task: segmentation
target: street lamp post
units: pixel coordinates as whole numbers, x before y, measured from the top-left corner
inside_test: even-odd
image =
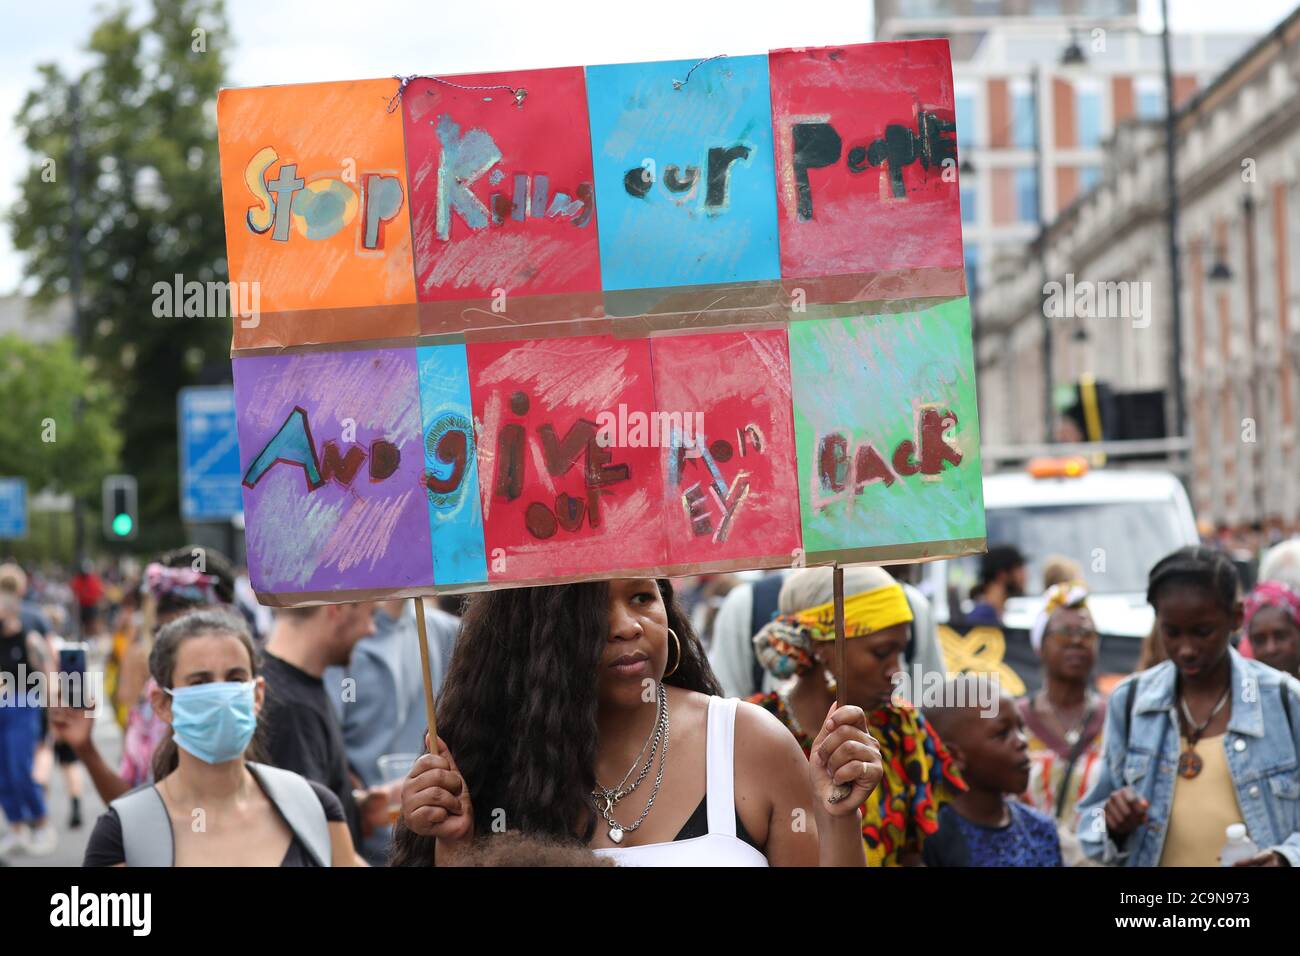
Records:
[[[1162,48],[1166,105],[1165,129],[1167,204],[1167,229],[1172,327],[1171,332],[1170,382],[1173,408],[1173,419],[1169,430],[1175,438],[1185,435],[1185,402],[1182,369],[1183,337],[1180,285],[1180,259],[1178,241],[1179,204],[1176,163],[1176,130],[1168,0],[1161,0],[1162,20]]]
[[[1052,442],[1055,419],[1053,353],[1053,338],[1052,319],[1048,316],[1044,300],[1049,277],[1046,242],[1046,221],[1043,206],[1044,150],[1039,98],[1040,74],[1039,66],[1035,63],[1030,74],[1030,99],[1033,116],[1035,186],[1035,205],[1037,224],[1037,233],[1035,241],[1039,271],[1039,310],[1042,322],[1042,354],[1044,385],[1045,442]]]
[[[70,156],[69,160],[70,202],[68,226],[69,238],[69,293],[71,298],[73,350],[77,361],[81,361],[84,349],[84,319],[81,306],[82,266],[82,236],[80,218],[80,194],[82,170],[80,127],[80,103],[78,87],[74,81],[68,92],[68,104],[70,123]],[[74,544],[74,560],[79,563],[85,556],[86,543],[84,517],[80,497],[74,490],[72,497]],[[80,428],[83,409],[83,397],[78,395],[74,404],[75,427]]]

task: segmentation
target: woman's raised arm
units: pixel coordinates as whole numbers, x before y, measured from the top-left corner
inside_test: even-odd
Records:
[[[823,726],[812,763],[806,758],[794,737],[775,717],[760,707],[743,703],[738,707],[736,726],[736,803],[742,817],[759,807],[767,814],[768,826],[764,852],[772,866],[866,866],[866,855],[862,840],[860,806],[874,788],[882,772],[879,752],[866,730],[865,716],[858,708],[841,708],[833,731]],[[828,801],[834,780],[858,780],[850,798],[835,805]],[[818,759],[819,747],[827,756]]]

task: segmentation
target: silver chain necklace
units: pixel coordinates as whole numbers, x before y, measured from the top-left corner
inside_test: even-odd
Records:
[[[611,806],[632,793],[641,785],[654,761],[660,742],[664,726],[664,714],[666,710],[666,697],[661,684],[657,693],[657,707],[655,724],[642,747],[641,751],[616,788],[608,789],[596,781],[599,793],[593,790],[593,795],[607,800]],[[632,786],[626,790],[622,789],[628,778],[639,765],[647,745],[651,745],[649,758]]]
[[[645,807],[635,822],[626,826],[619,824],[613,817],[616,792],[607,791],[602,788],[592,794],[596,801],[596,806],[609,827],[608,836],[613,843],[620,844],[627,832],[635,831],[641,826],[652,807],[661,785],[668,752],[669,734],[669,720],[664,685],[660,682],[658,690],[658,707],[656,735],[656,749],[658,745],[658,740],[662,740],[662,750],[659,755],[659,766]],[[651,757],[636,784],[638,785],[647,772],[654,759],[654,750],[652,749]]]

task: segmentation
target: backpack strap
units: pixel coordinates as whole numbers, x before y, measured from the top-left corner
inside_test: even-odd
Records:
[[[249,761],[247,766],[293,832],[319,866],[330,867],[332,860],[331,843],[327,818],[316,794],[306,779],[293,772]]]
[[[153,784],[136,789],[110,802],[109,807],[115,811],[120,822],[125,863],[127,867],[170,867],[174,865],[174,838],[170,817],[160,794]]]

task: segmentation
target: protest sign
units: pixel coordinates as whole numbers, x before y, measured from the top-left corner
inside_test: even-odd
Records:
[[[951,71],[944,41],[912,41],[686,61],[226,90],[218,100],[224,200],[232,282],[259,284],[261,314],[236,317],[232,350],[251,581],[265,603],[293,604],[639,575],[859,561],[913,560],[982,550],[984,533],[970,319],[963,280]]]

